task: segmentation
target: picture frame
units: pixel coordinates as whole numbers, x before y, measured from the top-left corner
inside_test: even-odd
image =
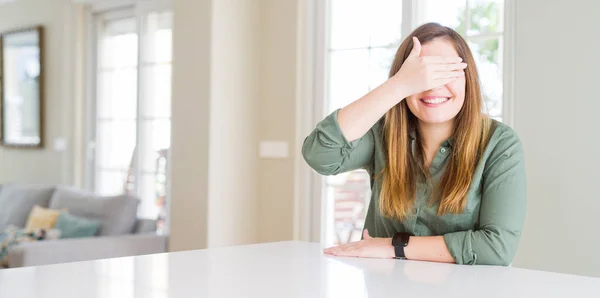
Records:
[[[3,146],[22,148],[44,148],[44,123],[43,119],[44,103],[44,61],[43,57],[44,49],[44,33],[43,26],[39,25],[0,33],[0,141]]]

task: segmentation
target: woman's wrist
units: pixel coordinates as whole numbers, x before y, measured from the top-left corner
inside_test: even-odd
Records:
[[[395,248],[392,244],[392,238],[390,237],[388,238],[384,238],[387,244],[386,247],[386,253],[384,257],[385,258],[390,258],[394,259],[396,257]]]
[[[451,263],[455,262],[446,245],[443,236],[410,236],[409,238],[408,245],[404,247],[405,257],[410,260],[420,260]]]
[[[410,260],[412,255],[412,248],[414,248],[414,244],[413,246],[411,246],[411,240],[413,240],[415,236],[409,236],[409,238],[407,246],[404,247],[404,250],[405,258]],[[414,241],[412,242],[414,243]]]
[[[393,76],[385,82],[385,84],[389,84],[390,88],[390,92],[393,93],[395,98],[399,98],[398,103],[403,99],[413,94],[410,91],[410,87],[406,85],[405,81],[401,78],[396,76]]]

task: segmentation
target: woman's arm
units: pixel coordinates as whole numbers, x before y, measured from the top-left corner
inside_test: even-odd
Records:
[[[338,111],[332,114],[319,123],[315,129],[305,140],[302,150],[303,156],[308,165],[323,175],[332,175],[360,168],[365,168],[372,159],[375,136],[367,133],[388,110],[396,105],[407,96],[447,84],[464,74],[463,70],[466,66],[460,57],[420,57],[421,46],[418,40],[414,37],[414,46],[410,55],[396,74],[381,85],[364,96]]]
[[[392,245],[392,238],[374,238],[369,235],[368,230],[363,231],[363,240],[335,247],[331,247],[324,250],[326,254],[341,256],[361,257],[370,258],[395,258],[395,251]],[[408,245],[404,248],[406,259],[438,262],[455,263],[454,259],[450,253],[445,243],[443,236],[410,236]]]
[[[361,98],[355,101],[343,108],[338,112],[338,117],[339,125],[344,136],[350,142],[360,138],[390,109],[399,103],[403,99],[409,95],[406,88],[401,85],[395,78],[391,78]]]
[[[408,245],[407,245],[404,250],[406,258],[412,260],[418,260],[451,263],[455,263],[455,260],[448,249],[443,236],[410,236]]]
[[[405,97],[405,88],[401,87],[393,78],[388,80],[381,85],[364,96],[345,107],[333,113],[320,122],[310,135],[305,139],[302,149],[303,156],[308,165],[322,175],[333,175],[362,168],[367,168],[372,159],[374,153],[375,137],[372,133],[367,133],[387,111]]]
[[[477,230],[460,231],[446,234],[442,236],[411,236],[408,245],[404,248],[407,259],[464,264],[497,265],[509,265],[515,255],[524,223],[526,204],[526,185],[523,150],[519,139],[512,130],[507,130],[502,135],[487,161],[483,176],[482,195],[479,220],[479,226]],[[391,244],[391,238],[371,238],[365,229],[364,240],[345,245],[326,249],[324,253],[341,256],[346,256],[380,258],[390,258],[394,256],[394,250]]]

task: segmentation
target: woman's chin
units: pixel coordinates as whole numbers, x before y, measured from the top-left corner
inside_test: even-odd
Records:
[[[421,122],[428,124],[443,124],[451,121],[455,118],[450,116],[444,115],[423,115],[422,117],[418,117]]]

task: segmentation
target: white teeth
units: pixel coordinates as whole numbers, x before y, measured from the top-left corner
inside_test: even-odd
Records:
[[[431,99],[422,99],[425,103],[432,104],[439,104],[444,102],[448,100],[450,98],[435,98]]]

